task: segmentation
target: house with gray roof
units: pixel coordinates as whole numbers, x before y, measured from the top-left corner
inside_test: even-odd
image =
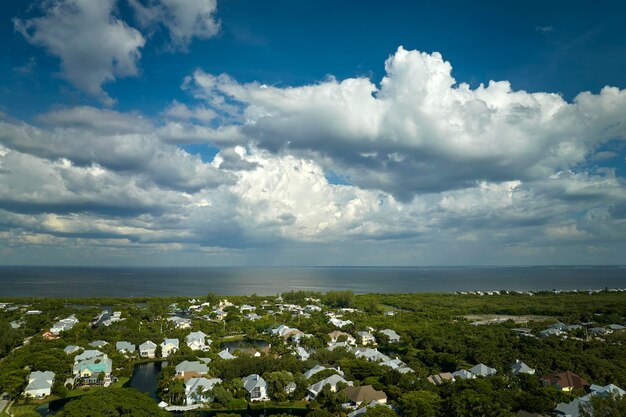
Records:
[[[374,336],[370,333],[366,331],[361,331],[357,332],[357,337],[359,341],[360,344],[365,345],[372,344],[376,344],[376,340]]]
[[[386,335],[390,343],[396,343],[400,342],[400,337],[394,330],[390,329],[385,329],[380,331],[380,333]]]
[[[222,380],[218,378],[210,379],[203,377],[191,377],[185,383],[185,393],[186,399],[185,401],[186,405],[191,405],[195,404],[212,402],[213,398],[209,393],[216,385],[222,383]]]
[[[176,376],[184,378],[190,374],[194,376],[202,375],[206,375],[209,370],[207,365],[199,361],[183,361],[175,367],[176,372]]]
[[[307,389],[310,397],[313,398],[317,396],[324,386],[329,385],[332,392],[337,392],[337,385],[341,383],[350,386],[354,385],[351,381],[347,381],[340,375],[335,374],[328,377],[314,384],[310,385]]]
[[[569,403],[562,403],[558,404],[554,411],[556,416],[563,417],[579,417],[581,414],[581,409],[593,410],[591,399],[594,396],[606,396],[610,395],[622,397],[626,392],[620,388],[612,384],[601,386],[593,384],[589,387],[590,393],[582,397],[577,398]]]
[[[47,396],[51,395],[51,391],[54,381],[55,373],[51,371],[35,371],[30,373],[28,380],[28,384],[24,391],[24,395],[29,397],[36,398],[43,398]]]
[[[248,391],[251,401],[265,401],[269,400],[267,393],[267,383],[262,377],[257,374],[251,374],[244,378],[243,379],[244,388]]]
[[[96,340],[96,341],[89,343],[89,346],[96,348],[101,348],[109,344],[107,342],[103,340]]]
[[[82,348],[78,346],[74,345],[69,345],[64,348],[64,352],[69,355],[78,351],[82,350]]]
[[[525,374],[533,375],[536,372],[535,369],[531,368],[526,364],[523,361],[517,360],[512,364],[511,365],[511,370],[514,375]]]
[[[226,348],[218,353],[218,356],[223,359],[228,360],[229,360],[237,358],[229,352],[228,348]]]
[[[139,345],[139,353],[141,357],[154,358],[156,355],[156,351],[157,345],[153,342],[149,340]]]
[[[188,334],[185,338],[185,342],[190,349],[196,351],[200,350],[201,351],[206,351],[210,349],[211,340],[209,338],[208,345],[206,340],[207,336],[204,332],[200,331],[192,332]]]
[[[481,363],[477,365],[468,370],[470,372],[476,376],[486,377],[489,376],[495,375],[498,371]]]
[[[467,370],[463,369],[462,369],[452,373],[452,377],[455,379],[473,379],[477,377],[471,372]]]
[[[380,352],[376,349],[360,347],[361,348],[353,348],[352,353],[358,358],[362,357],[369,361],[374,362],[384,362],[392,360],[388,356]]]
[[[116,350],[122,353],[126,353],[130,354],[135,352],[136,348],[136,346],[126,341],[120,341],[116,342]]]

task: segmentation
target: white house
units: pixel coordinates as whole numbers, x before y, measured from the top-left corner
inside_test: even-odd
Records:
[[[28,384],[24,391],[24,395],[34,398],[43,398],[51,394],[52,385],[54,384],[55,373],[50,371],[35,371],[30,373],[28,380]]]
[[[156,355],[156,351],[157,345],[153,342],[149,340],[139,345],[139,353],[141,357],[154,358]]]
[[[329,322],[330,323],[339,328],[343,328],[343,327],[353,323],[352,321],[348,320],[342,320],[334,317],[330,319]]]
[[[348,333],[337,330],[336,330],[332,332],[327,335],[331,338],[330,339],[329,345],[333,345],[339,342],[340,339],[345,339],[345,343],[349,345],[356,345],[356,340],[353,336]]]
[[[498,371],[481,363],[468,370],[474,375],[477,376],[485,377],[495,375]]]
[[[228,360],[234,359],[237,357],[233,355],[232,355],[227,348],[218,353],[218,356],[223,359]]]
[[[50,332],[54,335],[58,335],[62,332],[71,329],[74,325],[78,323],[78,319],[73,315],[68,317],[57,322],[51,327]]]
[[[179,340],[177,339],[170,339],[166,338],[161,344],[161,355],[164,359],[165,358],[169,357],[171,354],[176,352],[179,348]]]
[[[206,339],[207,335],[201,331],[192,332],[186,336],[185,341],[191,350],[197,351],[195,350],[206,351],[210,348],[206,343]]]
[[[183,361],[175,367],[177,377],[187,378],[189,375],[196,376],[205,375],[208,373],[209,369],[206,364],[199,361]]]
[[[218,378],[214,379],[208,379],[204,377],[194,377],[187,380],[185,384],[186,405],[193,405],[193,404],[210,402],[214,399],[207,394],[212,390],[214,386],[222,382],[222,380]]]
[[[375,344],[376,344],[376,340],[374,336],[370,333],[366,331],[360,331],[356,333],[359,340],[359,341],[362,345]]]
[[[176,328],[179,329],[190,329],[192,324],[191,319],[174,316],[175,317],[169,317],[167,320],[172,323],[173,323]]]
[[[251,401],[264,401],[269,400],[267,393],[267,383],[262,377],[257,374],[251,374],[244,378],[243,377],[244,388],[249,392]]]

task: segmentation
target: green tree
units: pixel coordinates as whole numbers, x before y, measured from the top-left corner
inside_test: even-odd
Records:
[[[399,397],[398,402],[400,409],[401,415],[405,417],[434,417],[438,415],[441,404],[441,398],[436,394],[429,391],[422,390],[420,391],[411,391],[404,394]]]
[[[96,392],[71,401],[65,405],[62,411],[58,416],[63,417],[126,417],[130,416],[137,417],[168,417],[169,413],[160,409],[150,397],[132,388],[113,388],[109,389],[103,389]]]

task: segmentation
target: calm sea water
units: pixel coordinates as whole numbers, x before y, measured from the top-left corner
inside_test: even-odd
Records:
[[[350,290],[356,293],[443,292],[479,290],[526,290],[626,288],[626,266],[588,267],[436,267],[432,268],[414,267],[401,268],[375,267],[227,268],[210,267],[196,268],[128,268],[82,267],[0,267],[0,297],[91,297],[110,296],[114,297],[149,296],[197,296],[212,292],[225,295],[270,295],[293,290],[310,290],[324,292],[330,290]]]

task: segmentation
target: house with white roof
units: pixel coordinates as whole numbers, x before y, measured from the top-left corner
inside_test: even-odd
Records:
[[[317,396],[324,386],[329,385],[332,392],[337,392],[337,385],[341,383],[351,386],[354,384],[350,381],[346,381],[341,375],[334,374],[314,384],[310,385],[307,389],[310,397],[313,398]]]
[[[35,371],[30,373],[28,380],[28,384],[24,391],[24,395],[29,397],[36,398],[43,398],[47,396],[51,395],[51,391],[54,381],[55,373],[51,371]]]
[[[53,324],[54,325],[50,328],[50,332],[54,335],[58,335],[62,332],[70,329],[79,322],[75,315],[72,315],[59,321]]]
[[[173,317],[169,317],[167,320],[172,323],[173,323],[176,328],[179,329],[190,329],[192,324],[191,319],[175,316]]]
[[[452,377],[455,379],[475,379],[476,377],[473,373],[467,370],[463,369],[462,369],[452,373]]]
[[[342,320],[335,317],[334,317],[329,320],[329,323],[334,325],[335,327],[342,328],[348,325],[353,324],[353,322],[349,320]]]
[[[327,334],[330,338],[329,346],[338,343],[340,343],[340,341],[345,341],[346,344],[351,345],[356,345],[357,340],[353,336],[348,333],[342,331],[336,330]]]
[[[243,379],[244,388],[248,391],[251,401],[265,401],[269,400],[267,393],[267,383],[262,377],[257,374],[251,374],[244,378]]]
[[[403,374],[407,373],[411,373],[414,372],[413,369],[409,368],[403,361],[396,357],[395,359],[390,360],[381,362],[380,364],[381,366],[385,366],[397,371]]]
[[[179,340],[174,338],[175,339],[166,338],[161,344],[161,357],[166,358],[177,351],[178,351],[179,347]]]
[[[358,358],[362,357],[371,362],[384,362],[392,360],[386,355],[376,349],[361,347],[357,347],[352,350],[352,353]]]
[[[198,350],[203,351],[207,351],[211,348],[206,343],[206,339],[207,335],[201,331],[192,332],[186,336],[185,341],[188,346],[191,350],[197,351]],[[211,341],[209,338],[208,342],[211,343]]]
[[[208,394],[216,385],[222,383],[222,380],[218,378],[210,379],[203,377],[194,377],[188,379],[185,383],[185,393],[186,399],[185,401],[186,405],[191,405],[195,404],[212,402],[213,398]]]
[[[148,358],[154,358],[156,355],[156,351],[157,345],[153,342],[149,340],[139,345],[139,353],[141,357]]]

